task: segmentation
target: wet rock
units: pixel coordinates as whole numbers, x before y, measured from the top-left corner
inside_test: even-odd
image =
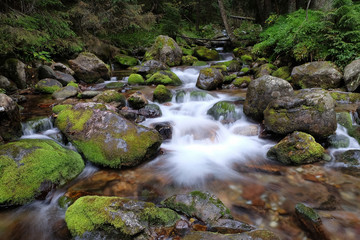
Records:
[[[5,60],[3,71],[4,69],[4,75],[14,82],[19,89],[25,89],[27,84],[26,83],[26,74],[25,69],[26,67],[24,63],[17,59],[12,58]]]
[[[143,77],[139,74],[131,74],[128,79],[128,84],[133,85],[137,85],[137,84],[141,85],[145,84],[145,81]]]
[[[359,87],[360,83],[360,59],[359,59],[352,61],[350,64],[345,67],[344,72],[344,78],[346,87],[348,91],[352,92],[356,90]]]
[[[267,230],[257,230],[253,231],[246,234],[249,235],[253,239],[270,240],[280,240],[280,238],[274,233]]]
[[[165,208],[158,208],[152,203],[117,197],[105,197],[87,196],[78,199],[74,204],[70,206],[66,212],[65,220],[70,231],[73,237],[80,236],[78,237],[83,238],[87,235],[93,233],[101,233],[101,235],[107,239],[108,237],[119,239],[133,239],[143,234],[144,239],[150,239],[150,228],[160,228],[172,226],[181,218],[172,210]]]
[[[56,74],[54,70],[49,66],[45,65],[41,65],[38,69],[38,79],[41,80],[47,78],[56,79]]]
[[[58,81],[54,79],[47,78],[41,80],[35,85],[35,89],[39,92],[49,94],[51,94],[58,90],[62,88],[63,85]]]
[[[70,83],[73,82],[75,83],[76,81],[72,75],[58,71],[55,71],[55,76],[56,80],[57,80],[64,86],[65,86]]]
[[[183,103],[185,100],[186,92],[183,90],[179,90],[181,91],[177,91],[176,94],[175,99],[177,103]]]
[[[124,108],[120,110],[120,114],[127,119],[136,123],[139,123],[145,121],[146,119],[143,115],[139,114],[139,112],[140,111],[131,109],[125,108]]]
[[[228,123],[229,122],[233,122],[241,118],[241,114],[240,113],[236,111],[236,105],[233,103],[226,102],[224,101],[220,101],[212,106],[207,112],[207,114],[211,116],[216,120],[220,120]]]
[[[189,222],[188,222],[184,220],[178,220],[180,221],[176,222],[174,231],[176,235],[178,235],[182,237],[186,235],[190,230],[190,226]]]
[[[279,143],[273,147],[268,151],[267,155],[270,159],[278,161],[284,164],[291,165],[297,165],[311,163],[321,161],[325,152],[324,148],[319,144],[315,140],[311,135],[305,133],[299,132],[295,132],[282,139]]]
[[[245,77],[240,77],[235,79],[232,83],[235,87],[242,88],[247,88],[251,81],[251,77],[247,76],[243,76]]]
[[[220,57],[218,52],[214,50],[209,49],[203,46],[199,46],[194,49],[194,56],[196,56],[199,60],[208,61],[212,61],[219,60]]]
[[[54,71],[59,71],[64,73],[69,74],[73,76],[75,73],[74,71],[64,64],[57,62],[59,63],[54,63],[51,65],[52,69],[56,70]]]
[[[181,49],[175,41],[170,37],[162,35],[161,35],[156,38],[155,42],[151,48],[145,53],[144,59],[147,60],[157,60],[166,64],[169,66],[177,66],[181,64],[182,56],[182,51]]]
[[[45,192],[46,193],[57,185],[62,185],[74,178],[84,169],[84,163],[80,155],[75,152],[62,147],[58,144],[51,140],[25,139],[15,142],[13,142],[0,146],[0,162],[2,162],[2,174],[0,177],[0,205],[16,205],[28,203]]]
[[[242,67],[240,63],[237,61],[231,61],[227,68],[227,71],[230,72],[237,72],[241,71]]]
[[[328,141],[330,145],[330,147],[337,148],[346,148],[350,145],[350,141],[348,137],[344,135],[340,135],[334,134],[336,135],[330,135],[328,139]]]
[[[264,76],[271,75],[276,69],[276,68],[273,64],[267,63],[265,64],[264,64],[257,68],[255,68],[255,78],[260,78]]]
[[[85,158],[93,163],[114,168],[119,168],[122,166],[135,166],[152,157],[156,154],[161,143],[161,137],[156,131],[140,126],[136,125],[117,114],[111,111],[104,109],[101,104],[91,103],[79,103],[71,108],[67,108],[59,112],[55,124],[76,147],[83,154]]]
[[[293,90],[290,84],[286,81],[282,79],[267,75],[255,80],[251,81],[248,88],[244,105],[244,113],[248,116],[254,119],[259,121],[263,119],[263,112],[266,108],[269,103],[275,99],[279,98],[283,96],[289,96],[293,95]]]
[[[247,232],[255,229],[255,228],[247,224],[236,220],[228,219],[220,219],[215,222],[211,224],[211,226],[209,230],[213,232],[216,232],[224,234],[231,234]]]
[[[178,212],[180,212],[190,217],[194,217],[208,224],[213,223],[220,219],[232,219],[229,209],[213,194],[207,192],[193,191],[188,194],[180,195],[175,195],[170,197],[166,199],[162,202],[163,205]]]
[[[336,162],[344,163],[346,166],[353,167],[360,167],[360,150],[350,150],[340,153],[336,153],[335,156]]]
[[[192,232],[184,237],[183,240],[256,240],[280,240],[280,238],[273,233],[269,231],[263,230],[258,230],[252,232],[237,234],[225,234],[206,232]]]
[[[102,93],[100,92],[102,91],[93,91],[89,90],[91,91],[84,91],[78,94],[78,98],[84,99],[88,99],[93,98]]]
[[[57,100],[63,100],[72,97],[77,96],[79,89],[73,86],[66,86],[56,91],[52,94],[52,98],[56,99]]]
[[[123,67],[127,68],[132,66],[136,66],[138,63],[138,59],[137,59],[133,57],[122,54],[119,54],[114,57],[114,58],[118,64],[119,64]]]
[[[143,109],[142,107],[139,111],[139,115],[140,114],[147,118],[155,118],[163,116],[161,110],[159,106],[155,104],[147,104]]]
[[[360,101],[360,93],[349,92],[333,91],[329,91],[329,93],[331,96],[337,103],[342,104],[359,103]]]
[[[139,91],[138,91],[133,94],[129,96],[127,100],[130,107],[134,109],[140,109],[145,107],[148,103],[148,102],[144,95]]]
[[[171,139],[172,137],[172,124],[169,122],[162,122],[158,123],[155,123],[150,126],[160,133],[160,136],[161,134],[163,140]]]
[[[310,134],[318,138],[326,138],[335,132],[337,126],[335,108],[335,102],[326,91],[317,89],[302,89],[295,95],[291,97],[285,96],[272,101],[267,107],[264,112],[265,125],[267,129],[275,133],[285,135],[293,132],[294,131],[302,131]]]
[[[125,106],[126,104],[126,99],[124,95],[114,90],[106,90],[99,94],[95,97],[92,99],[95,101],[99,101],[104,103],[117,102],[121,104],[121,106]]]
[[[86,83],[93,83],[97,82],[100,78],[105,79],[109,79],[109,70],[103,61],[101,60],[93,54],[88,52],[84,52],[79,54],[77,58],[73,60],[69,60],[69,64],[71,68],[75,71],[75,76],[80,80]]]
[[[7,78],[4,76],[0,75],[0,88],[4,89],[8,92],[12,92],[17,90],[18,89],[15,83],[11,81]]]
[[[232,130],[232,134],[233,133],[237,135],[248,136],[258,136],[260,131],[260,127],[257,125],[246,125],[248,126],[241,127],[237,127]]]
[[[158,101],[156,102],[162,103],[171,101],[172,97],[172,94],[170,90],[168,89],[163,85],[158,85],[155,89],[153,95],[153,101]]]
[[[341,125],[342,126],[343,126],[348,129],[352,127],[353,125],[353,123],[351,115],[349,112],[338,112],[337,114],[336,112],[336,117],[337,123]]]
[[[194,63],[198,61],[198,58],[195,57],[190,55],[185,55],[187,56],[182,56],[182,65],[192,66]]]
[[[163,71],[159,71],[154,74],[148,79],[146,80],[146,84],[152,85],[150,84],[159,85],[159,84],[164,85],[178,86],[182,85],[182,82],[176,74],[170,71],[165,70]]]
[[[197,87],[204,90],[214,90],[221,87],[224,78],[220,71],[218,69],[210,68],[205,68],[201,70],[198,78],[196,84]]]
[[[193,91],[191,92],[190,93],[190,100],[193,101],[203,101],[207,100],[212,97],[211,95],[204,91]]]
[[[169,67],[165,64],[159,61],[153,60],[149,60],[144,62],[136,69],[138,73],[145,74],[143,75],[150,74],[155,73],[155,72],[163,70],[169,70]]]
[[[336,88],[340,86],[343,75],[338,71],[336,66],[333,63],[325,61],[315,61],[298,66],[293,68],[291,75],[293,84],[300,88],[321,88],[325,89]]]
[[[0,136],[3,140],[7,141],[12,140],[18,138],[22,135],[21,124],[21,120],[20,111],[18,106],[9,96],[0,93]]]
[[[330,239],[324,231],[321,219],[317,212],[312,209],[312,208],[308,207],[301,203],[300,203],[295,206],[295,212],[298,219],[307,231],[309,231],[311,235],[314,239],[323,239],[325,240]]]
[[[122,88],[126,85],[124,83],[120,82],[112,82],[105,85],[106,90],[107,89],[117,89]]]

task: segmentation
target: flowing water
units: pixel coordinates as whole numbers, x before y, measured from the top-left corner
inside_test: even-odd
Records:
[[[38,200],[25,206],[0,211],[0,239],[70,239],[64,220],[65,210],[58,205],[59,198],[65,194],[90,194],[127,197],[158,203],[163,199],[177,193],[183,193],[193,190],[204,190],[213,192],[229,207],[235,218],[261,228],[268,229],[275,232],[283,239],[308,239],[305,234],[299,227],[293,215],[295,203],[303,202],[317,209],[323,220],[326,229],[334,239],[356,239],[360,232],[360,219],[359,204],[360,182],[358,178],[342,173],[337,164],[333,163],[308,165],[297,167],[287,167],[279,165],[266,159],[266,152],[276,142],[258,137],[261,130],[261,125],[248,120],[242,112],[242,101],[247,93],[243,90],[209,92],[192,97],[190,92],[199,91],[195,85],[201,67],[172,68],[184,83],[181,87],[172,88],[173,92],[184,91],[185,95],[181,102],[177,101],[175,95],[171,103],[161,104],[162,117],[148,120],[140,124],[148,126],[161,122],[170,122],[173,129],[171,139],[164,141],[161,147],[161,153],[157,158],[134,169],[114,170],[101,170],[89,164],[77,179],[65,186],[49,193],[45,200]],[[51,117],[23,123],[24,138],[50,138],[67,147],[59,130],[53,126]],[[215,121],[206,112],[218,101],[226,101],[235,103],[241,118],[234,122]],[[345,149],[328,149],[328,153],[333,156],[334,152],[360,148],[356,140],[349,137],[345,129],[339,126],[337,132],[350,138],[350,147]],[[104,85],[92,87],[92,89],[99,89]],[[224,55],[226,60],[230,55]]]

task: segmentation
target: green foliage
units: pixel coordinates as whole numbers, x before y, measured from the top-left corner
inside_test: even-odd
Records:
[[[179,24],[181,24],[181,18],[180,14],[179,9],[174,6],[173,4],[169,3],[165,3],[164,6],[163,11],[164,9],[164,14],[161,20],[160,21],[160,28],[162,33],[174,37],[177,33]]]
[[[254,44],[258,42],[260,33],[261,33],[262,29],[261,25],[252,23],[253,22],[248,21],[244,21],[239,28],[236,28],[233,33],[234,35],[239,41],[244,42],[244,45]]]

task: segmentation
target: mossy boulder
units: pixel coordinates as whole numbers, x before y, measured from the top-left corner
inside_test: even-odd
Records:
[[[336,88],[340,86],[343,77],[337,68],[333,63],[325,61],[319,61],[315,62],[311,62],[293,68],[291,75],[292,83],[296,86],[300,88],[320,88],[325,89]]]
[[[284,66],[279,68],[271,74],[272,76],[284,79],[286,80],[287,79],[291,76],[291,72],[289,67],[288,66]]]
[[[170,37],[162,35],[161,35],[156,38],[155,42],[149,50],[145,53],[144,60],[157,60],[166,64],[169,66],[177,66],[181,64],[182,56],[182,51],[181,49],[175,41],[175,40]]]
[[[236,106],[234,103],[232,103],[224,101],[220,101],[213,105],[207,112],[208,115],[212,116],[215,120],[219,120],[227,122],[233,122],[241,118],[241,116],[240,112],[237,111]]]
[[[15,142],[13,142],[0,146],[0,205],[21,205],[31,201],[58,185],[62,185],[74,178],[84,169],[84,162],[79,154],[71,150],[64,148],[52,140],[25,139]]]
[[[75,72],[75,76],[80,80],[86,83],[94,83],[98,81],[100,79],[110,79],[109,70],[105,63],[101,60],[95,55],[89,52],[81,52],[76,59],[70,60],[69,59],[69,64],[71,68]]]
[[[286,81],[282,79],[267,75],[257,79],[251,81],[248,87],[246,96],[246,100],[244,104],[244,113],[248,116],[256,120],[261,121],[263,118],[263,112],[266,108],[269,103],[274,100],[282,96],[291,96],[294,92],[292,86]]]
[[[54,106],[52,109],[53,113],[57,114],[62,111],[66,109],[70,109],[74,106],[73,105],[67,104],[61,104]]]
[[[337,153],[335,154],[335,158],[336,162],[342,163],[345,164],[346,167],[352,167],[359,168],[360,166],[360,150],[348,150],[348,151]]]
[[[129,106],[134,109],[140,109],[144,107],[148,104],[148,102],[145,96],[139,91],[136,92],[130,95],[127,99]]]
[[[335,134],[330,136],[329,135],[328,142],[330,147],[335,148],[345,148],[349,147],[350,143],[350,139],[345,135],[341,135]]]
[[[201,69],[199,76],[196,83],[196,86],[201,89],[206,90],[214,90],[218,88],[220,88],[223,83],[224,77],[220,71],[218,69],[214,68],[203,68],[205,69]]]
[[[178,86],[182,85],[182,82],[176,74],[170,71],[165,70],[163,71],[159,71],[154,74],[148,79],[146,80],[146,84],[152,85],[151,84],[157,85],[161,84],[162,85],[167,85]]]
[[[267,75],[271,75],[275,70],[277,70],[276,66],[272,65],[274,64],[267,63],[265,64],[264,64],[254,69],[255,73],[255,78],[259,78]]]
[[[161,142],[161,137],[156,131],[140,126],[136,125],[110,110],[106,110],[102,104],[90,103],[78,103],[70,109],[67,108],[58,113],[55,124],[60,130],[77,148],[84,156],[88,160],[96,164],[113,168],[119,168],[122,166],[135,166],[152,157],[156,154]]]
[[[235,79],[232,83],[235,87],[241,88],[245,88],[249,85],[251,81],[251,77],[249,76],[243,76],[245,77],[240,77]]]
[[[117,102],[124,106],[126,105],[126,99],[124,95],[120,93],[115,90],[106,90],[99,94],[94,98],[95,101],[99,101],[104,103]]]
[[[318,143],[315,140],[312,136],[306,133],[296,131],[290,135],[281,140],[278,144],[273,147],[268,151],[267,155],[270,159],[275,160],[287,165],[298,165],[312,163],[317,162],[322,160],[325,152],[324,148]]]
[[[199,46],[194,49],[194,54],[199,60],[208,61],[212,61],[219,60],[220,58],[219,54],[216,50],[212,50],[207,48],[204,46]]]
[[[17,59],[13,58],[8,58],[5,62],[3,66],[3,73],[5,76],[13,81],[19,89],[23,89],[27,87],[26,78],[26,70],[25,72],[26,67],[24,63]]]
[[[249,55],[245,54],[240,57],[242,63],[247,64],[251,64],[249,63],[253,62],[253,59],[251,55]]]
[[[350,113],[348,112],[338,112],[337,114],[336,112],[336,117],[337,123],[346,128],[349,129],[353,126],[353,121]]]
[[[108,197],[86,196],[80,198],[66,210],[65,220],[70,231],[73,237],[85,237],[95,233],[101,236],[105,239],[111,238],[129,240],[141,236],[141,239],[150,239],[149,233],[151,229],[173,226],[180,218],[177,213],[167,208],[161,208],[157,207],[152,203],[117,197]]]
[[[229,209],[214,195],[208,192],[194,191],[187,194],[175,195],[166,199],[161,203],[166,207],[172,209],[176,211],[184,214],[190,217],[194,217],[202,221],[207,224],[210,224],[220,219],[232,219]]]
[[[182,59],[182,65],[186,65],[190,66],[194,64],[194,63],[198,61],[198,58],[195,57],[190,55],[185,55],[187,56],[183,56]]]
[[[224,63],[227,67],[227,71],[230,72],[239,72],[241,70],[242,66],[242,64],[239,64],[241,63],[235,60],[231,60],[227,66],[226,62]]]
[[[158,71],[163,70],[169,70],[169,68],[166,64],[156,60],[150,60],[143,62],[139,67],[135,67],[137,68],[136,71],[137,72],[143,75],[150,74],[152,74]]]
[[[39,92],[49,94],[51,94],[58,90],[62,88],[63,85],[58,81],[54,79],[47,78],[41,80],[35,85],[35,89]]]
[[[284,96],[270,102],[264,112],[265,125],[267,129],[275,133],[285,135],[293,132],[294,131],[302,131],[310,134],[318,138],[325,139],[336,131],[337,127],[335,108],[335,102],[326,91],[318,89],[303,89],[293,96]]]
[[[117,89],[122,88],[126,85],[122,82],[117,82],[118,81],[114,82],[111,82],[105,85],[105,88],[108,89]]]
[[[7,141],[12,140],[19,138],[22,135],[21,118],[19,107],[17,103],[11,98],[5,94],[1,93],[0,94],[0,138]]]
[[[56,99],[57,100],[63,100],[72,97],[77,96],[79,89],[76,87],[70,85],[62,88],[56,91],[52,94],[52,98]]]
[[[360,59],[358,59],[353,61],[345,67],[344,72],[344,79],[347,90],[351,92],[355,91],[359,86],[360,84]]]
[[[329,91],[329,93],[331,96],[337,103],[342,104],[359,103],[360,103],[360,93],[347,92],[335,91]]]
[[[193,55],[194,54],[194,50],[191,48],[189,48],[181,47],[183,54],[184,55]]]
[[[10,80],[4,76],[0,75],[0,89],[1,89],[6,92],[6,91],[11,92],[16,91],[18,89],[15,83]]]
[[[221,71],[221,73],[226,73],[227,72],[227,68],[226,65],[222,64],[217,64],[209,66],[212,68],[215,68]]]
[[[153,101],[156,101],[160,103],[168,102],[172,100],[172,94],[170,90],[168,89],[163,85],[158,85],[155,89],[153,93]]]
[[[143,77],[139,74],[131,74],[128,79],[128,84],[133,85],[141,85],[145,84],[145,81]]]
[[[98,91],[90,90],[89,91],[85,91],[81,92],[77,95],[78,98],[83,99],[88,99],[93,98],[102,93],[100,92],[102,91]]]
[[[237,75],[235,74],[231,74],[229,75],[224,77],[224,79],[223,83],[226,84],[231,84],[229,83],[233,82],[233,80],[237,78]]]
[[[114,58],[116,62],[117,63],[121,65],[122,66],[128,68],[126,67],[136,66],[138,63],[138,59],[137,59],[133,57],[122,54],[119,54],[114,57]]]

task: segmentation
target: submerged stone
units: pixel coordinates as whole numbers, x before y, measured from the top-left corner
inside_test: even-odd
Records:
[[[172,94],[170,90],[168,89],[163,85],[158,85],[155,89],[153,95],[153,101],[158,101],[156,102],[162,103],[171,101],[172,97]]]
[[[228,122],[233,122],[241,118],[241,114],[240,113],[236,111],[236,105],[233,103],[222,101],[220,101],[212,106],[207,112],[207,114],[211,116],[216,120],[220,120]]]
[[[218,69],[212,68],[203,68],[205,69],[201,69],[199,76],[196,83],[196,86],[201,89],[206,90],[214,90],[218,88],[220,88],[223,83],[224,78],[222,74]]]
[[[219,60],[220,57],[218,52],[214,50],[209,49],[203,46],[199,46],[194,49],[194,54],[199,60],[208,61],[212,61]]]

